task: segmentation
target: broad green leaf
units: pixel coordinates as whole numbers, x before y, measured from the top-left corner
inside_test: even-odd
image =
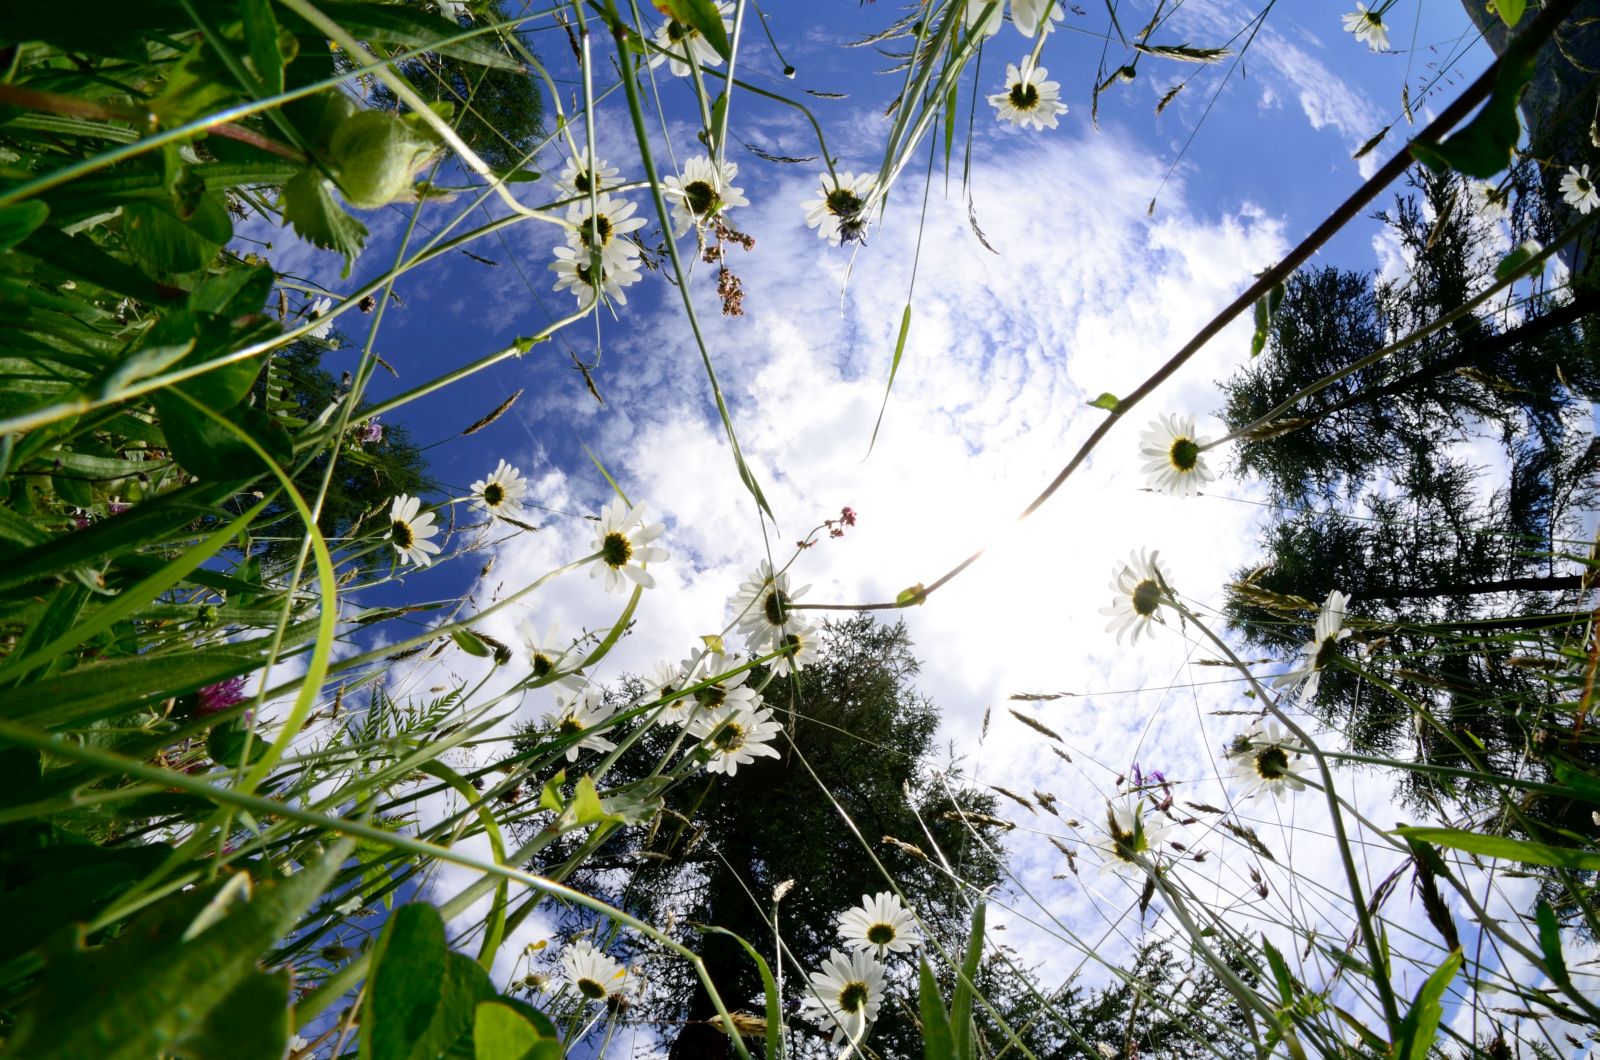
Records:
[[[557,1060],[562,1056],[562,1045],[550,1027],[550,1033],[544,1033],[517,1008],[503,998],[479,1002],[476,1008],[473,1029],[474,1060]]]
[[[898,593],[895,606],[900,607],[917,606],[925,602],[927,594],[924,584],[920,582]]]
[[[1514,28],[1521,19],[1525,11],[1526,5],[1526,0],[1494,0],[1493,7],[1507,27]]]
[[[243,488],[247,479],[229,482],[192,484],[138,504],[132,510],[84,529],[44,541],[24,551],[10,554],[0,569],[0,589],[15,587],[101,563],[120,553],[128,553],[144,545],[168,543],[175,538],[191,538],[188,527],[196,519],[226,515],[217,505]],[[0,537],[21,541],[9,535],[12,521],[0,515]]]
[[[451,1053],[473,1033],[477,1004],[495,996],[487,974],[475,961],[446,949],[443,921],[436,907],[425,903],[412,903],[397,910],[386,925],[372,958],[374,969],[368,984],[369,998],[361,1023],[360,1060],[431,1060]]]
[[[1270,332],[1271,322],[1281,304],[1286,291],[1285,283],[1277,283],[1269,291],[1256,301],[1254,308],[1254,320],[1255,328],[1251,345],[1251,357],[1258,356],[1265,348]]]
[[[973,1019],[973,1009],[977,975],[982,957],[986,902],[980,897],[974,907],[964,959],[953,991],[950,1014],[954,1060],[972,1060],[975,1054],[975,1031]]]
[[[747,953],[755,963],[763,985],[766,1021],[766,1057],[770,1060],[782,1060],[784,1055],[783,1016],[780,997],[775,978],[768,963],[756,949],[742,937],[729,930],[709,925],[701,925],[701,930],[727,936],[735,940]]]
[[[1394,1049],[1395,1060],[1423,1060],[1431,1051],[1443,1013],[1442,997],[1464,962],[1460,949],[1451,952],[1418,990],[1410,1009],[1402,1020]]]
[[[486,658],[492,654],[491,648],[468,629],[458,629],[451,632],[451,638],[462,650],[475,657]]]
[[[192,406],[176,395],[157,393],[153,398],[163,430],[174,457],[184,469],[203,480],[213,481],[236,478],[242,474],[265,473],[268,469],[250,447],[205,412]],[[249,405],[241,404],[219,414],[245,431],[283,467],[293,461],[293,444],[286,431],[267,414]]]
[[[548,779],[541,790],[539,804],[541,809],[552,811],[558,814],[563,810],[564,804],[561,795],[561,788],[565,781],[565,771],[564,768]]]
[[[232,236],[232,227],[225,207],[213,196],[203,198],[192,216],[187,219],[180,218],[163,205],[151,202],[132,202],[123,208],[122,230],[129,249],[154,273],[160,275],[194,272],[208,265]]]
[[[463,34],[462,28],[454,22],[437,15],[386,3],[352,2],[348,0],[318,0],[316,8],[360,39],[429,50],[480,65],[516,72],[524,70],[523,66],[493,43],[493,38],[480,35],[449,44],[439,44],[442,39]],[[278,13],[295,33],[314,32],[309,24],[281,8]]]
[[[1537,242],[1530,240],[1522,243],[1507,254],[1496,266],[1494,276],[1497,281],[1504,281],[1522,272],[1531,261],[1542,249]]]
[[[575,783],[574,797],[564,817],[570,817],[571,823],[566,827],[584,827],[590,825],[610,823],[622,823],[622,817],[607,812],[598,796],[593,779],[586,774]]]
[[[1280,995],[1280,1004],[1286,1008],[1294,1003],[1295,998],[1294,981],[1286,963],[1278,949],[1263,936],[1263,953],[1271,970]]]
[[[18,251],[34,256],[67,273],[112,292],[152,303],[158,303],[183,297],[185,293],[182,289],[154,281],[139,269],[112,257],[85,236],[70,236],[52,226],[46,225],[36,230],[19,244]]]
[[[0,254],[9,251],[40,227],[49,216],[49,206],[36,200],[0,206]]]
[[[1550,846],[1546,844],[1441,827],[1406,826],[1394,830],[1399,835],[1484,856],[1525,863],[1578,870],[1600,870],[1600,852],[1571,848]]]
[[[1493,177],[1507,167],[1521,131],[1516,105],[1533,75],[1538,49],[1536,44],[1520,36],[1513,39],[1501,57],[1494,88],[1489,99],[1468,124],[1444,141],[1436,144],[1418,140],[1409,145],[1413,156],[1436,171],[1453,169],[1468,176],[1483,178]]]
[[[237,1045],[231,1056],[265,1060],[268,1047],[281,1057],[287,1044],[288,977],[261,972],[256,963],[320,896],[351,848],[349,841],[340,841],[323,858],[283,881],[258,886],[252,896],[188,939],[184,936],[224,883],[167,899],[148,909],[112,941],[100,946],[85,946],[82,927],[63,934],[44,949],[45,966],[30,1005],[21,1012],[7,1048],[10,1054],[52,1060],[142,1060],[171,1052],[219,1060],[225,1055],[204,1050],[214,1039],[213,1013],[227,1014],[231,1024],[243,1013],[260,1013],[269,989],[284,1017],[248,1030],[262,1041]]]
[[[1110,412],[1114,412],[1118,410],[1120,406],[1120,401],[1115,395],[1108,392],[1104,392],[1088,404],[1089,406],[1105,410]]]
[[[731,46],[715,3],[711,0],[662,0],[671,18],[698,31],[723,60],[731,59]]]
[[[907,340],[912,316],[912,305],[908,302],[904,308],[885,392],[869,444],[869,455],[874,447],[894,382]]]
[[[280,31],[269,0],[240,0],[239,5],[249,58],[265,94],[280,94],[284,88],[284,53],[280,40]]]
[[[344,210],[333,198],[323,177],[316,171],[307,169],[283,185],[282,200],[284,223],[290,224],[301,237],[318,247],[339,252],[345,260],[342,276],[348,278],[352,264],[361,251],[368,233],[364,224]]]
[[[953,1034],[949,1015],[945,1010],[936,980],[924,955],[919,960],[919,1013],[923,1031],[924,1051],[924,1060],[949,1060],[954,1054]]]
[[[247,650],[244,645],[223,644],[208,648],[161,655],[142,655],[87,663],[56,677],[0,694],[0,710],[8,719],[47,729],[60,729],[131,711],[146,703],[197,691],[203,687],[251,672],[261,666],[261,657]]]
[[[8,960],[36,947],[54,932],[70,924],[89,921],[99,914],[111,899],[159,867],[171,851],[164,844],[99,847],[79,841],[31,850],[18,850],[9,858],[7,877],[17,882],[0,893],[0,922],[8,925],[0,940],[0,960]]]
[[[1574,794],[1585,801],[1600,807],[1600,780],[1582,769],[1563,759],[1551,759],[1550,764],[1558,782],[1573,789]]]
[[[234,769],[254,764],[266,753],[271,741],[254,732],[240,720],[234,720],[213,726],[206,740],[206,752],[216,763]]]

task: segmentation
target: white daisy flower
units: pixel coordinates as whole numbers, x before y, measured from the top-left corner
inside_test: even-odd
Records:
[[[321,321],[308,332],[309,337],[320,340],[328,340],[333,324],[332,318],[324,319],[333,303],[330,297],[320,297],[313,301],[307,313],[308,319]]]
[[[1269,792],[1280,801],[1291,791],[1304,790],[1305,784],[1299,772],[1294,769],[1294,762],[1303,752],[1281,729],[1276,722],[1270,720],[1249,731],[1236,736],[1223,756],[1231,763],[1230,777],[1245,787],[1243,798],[1250,798],[1261,792]]]
[[[1159,845],[1169,828],[1165,820],[1153,812],[1147,814],[1145,800],[1127,795],[1107,803],[1106,833],[1091,844],[1101,855],[1100,873],[1142,878],[1147,870],[1141,861],[1152,862],[1159,852]]]
[[[1110,587],[1119,594],[1111,606],[1100,609],[1100,613],[1113,618],[1106,628],[1108,632],[1115,631],[1119,645],[1124,633],[1132,629],[1130,644],[1136,643],[1140,633],[1149,633],[1153,639],[1152,621],[1160,621],[1157,612],[1164,596],[1163,583],[1170,584],[1166,572],[1157,561],[1158,551],[1152,551],[1147,556],[1142,548],[1137,553],[1130,553],[1130,562],[1119,564]]]
[[[704,712],[689,725],[689,732],[703,741],[702,746],[711,756],[706,766],[708,772],[735,775],[739,765],[746,764],[758,757],[778,757],[778,752],[770,744],[782,729],[782,725],[772,720],[772,710],[765,708],[757,710],[750,705],[741,703],[733,706],[723,706],[710,713]]]
[[[622,184],[618,179],[620,171],[603,159],[595,161],[585,147],[580,153],[569,159],[556,183],[561,198],[590,195],[591,191],[604,192]]]
[[[1020,68],[1014,64],[1007,64],[1005,91],[987,97],[988,101],[997,109],[998,117],[1019,126],[1031,126],[1039,130],[1057,127],[1057,115],[1067,113],[1068,107],[1060,101],[1060,84],[1046,79],[1046,68],[1034,66],[1031,59],[1024,61]]]
[[[1192,497],[1197,495],[1201,486],[1215,479],[1215,474],[1207,467],[1202,451],[1208,439],[1196,436],[1194,416],[1185,418],[1174,415],[1161,415],[1141,435],[1140,455],[1145,461],[1143,468],[1152,489],[1173,496]]]
[[[649,60],[652,68],[670,60],[670,70],[673,75],[685,77],[691,74],[691,65],[712,66],[722,65],[722,58],[698,29],[670,18],[665,24],[657,28],[653,36],[653,42],[658,50]],[[718,1],[716,8],[722,22],[725,34],[731,36],[733,28],[731,17],[732,3]]]
[[[823,174],[821,178],[821,198],[803,203],[803,208],[807,210],[806,223],[808,227],[817,228],[819,237],[826,239],[833,245],[864,241],[868,224],[867,209],[876,187],[876,178],[869,173],[856,174],[841,170],[837,175]]]
[[[846,945],[855,950],[875,951],[880,959],[892,952],[908,952],[923,943],[923,937],[913,914],[903,906],[898,896],[888,890],[873,896],[863,895],[861,905],[848,910],[838,919],[837,930]]]
[[[1298,691],[1294,693],[1296,703],[1303,705],[1314,700],[1318,689],[1322,670],[1331,663],[1337,652],[1337,644],[1350,636],[1352,631],[1343,627],[1349,596],[1335,589],[1329,593],[1322,607],[1315,625],[1313,640],[1304,645],[1302,657],[1297,667],[1274,678],[1272,684],[1279,688],[1292,688],[1298,684]]]
[[[521,513],[521,500],[527,490],[527,484],[518,469],[501,459],[496,468],[487,478],[474,482],[471,487],[473,506],[493,517],[519,517]]]
[[[643,697],[646,701],[666,698],[676,694],[688,684],[683,665],[666,661],[657,661],[652,677],[647,681]],[[657,725],[684,725],[694,713],[698,702],[694,695],[681,695],[664,706],[656,716]]]
[[[875,1020],[884,992],[885,966],[864,950],[848,953],[834,949],[823,963],[822,970],[809,973],[810,992],[803,998],[808,1017],[825,1027],[833,1025],[833,1042],[862,1041],[871,1023]]]
[[[747,685],[751,671],[745,670],[723,677],[731,670],[741,665],[744,660],[737,654],[729,656],[719,652],[704,651],[688,657],[680,666],[685,687],[694,686],[713,678],[718,679],[694,692],[688,699],[689,709],[688,715],[696,717],[723,709],[741,706],[753,711],[761,705],[760,694]]]
[[[624,236],[645,226],[645,218],[633,216],[638,208],[635,203],[602,192],[592,198],[581,198],[568,208],[567,219],[575,226],[568,231],[568,245],[586,258],[597,248],[607,269],[618,270],[637,264],[640,254],[638,247]]]
[[[1480,181],[1472,181],[1469,186],[1469,196],[1477,211],[1488,219],[1497,221],[1505,219],[1509,215],[1508,198],[1509,191],[1502,191],[1490,182]]]
[[[814,628],[790,623],[783,634],[777,637],[760,651],[782,650],[787,653],[769,660],[768,665],[775,675],[784,676],[795,673],[802,668],[815,662],[821,656]]]
[[[629,580],[645,588],[654,588],[655,580],[643,567],[643,563],[665,561],[669,555],[665,550],[648,544],[665,531],[664,523],[644,525],[642,515],[644,504],[638,504],[629,509],[620,498],[603,509],[594,545],[598,555],[590,572],[593,578],[605,572],[607,591],[625,592]]]
[[[1585,215],[1600,204],[1600,192],[1589,176],[1589,166],[1586,164],[1580,167],[1570,167],[1561,180],[1560,186],[1565,202]]]
[[[570,946],[563,952],[560,961],[564,976],[587,1001],[604,1001],[613,990],[619,989],[627,973],[622,964],[596,947],[586,938]]]
[[[1357,11],[1343,16],[1343,29],[1353,34],[1357,40],[1366,42],[1371,50],[1375,52],[1387,51],[1389,46],[1387,30],[1378,11],[1369,11],[1364,3],[1357,2]]]
[[[439,528],[434,524],[435,516],[433,512],[420,513],[421,500],[417,497],[401,494],[392,499],[390,511],[390,540],[402,560],[424,568],[431,563],[432,557],[440,552],[440,546],[429,540],[438,533]]]
[[[612,712],[604,703],[602,693],[592,685],[579,690],[558,687],[555,692],[556,711],[544,715],[545,724],[554,730],[556,737],[572,737],[602,725],[610,719]],[[575,761],[583,749],[607,752],[615,749],[615,745],[597,733],[590,733],[568,747],[564,754],[568,761]]]
[[[769,560],[762,560],[753,576],[744,582],[729,602],[737,630],[746,637],[751,651],[758,654],[766,651],[787,633],[804,633],[809,624],[791,607],[794,601],[809,591],[809,586],[792,590],[787,572],[775,572]]]
[[[683,176],[668,176],[663,180],[662,191],[667,201],[672,204],[674,235],[680,238],[695,226],[708,223],[722,216],[727,209],[749,205],[741,190],[731,184],[739,169],[735,163],[723,162],[719,167],[708,158],[694,157],[685,162]]]
[[[634,255],[619,265],[606,264],[602,258],[597,279],[590,254],[585,250],[576,250],[568,245],[552,249],[557,260],[549,266],[557,275],[555,291],[571,290],[582,308],[592,307],[602,294],[608,301],[625,305],[627,300],[623,288],[638,282],[642,277],[636,249]]]
[[[968,33],[975,36],[981,33],[985,36],[992,36],[997,33],[1003,20],[1005,0],[997,0],[992,10],[985,17],[986,0],[967,0],[967,5],[962,14]]]
[[[583,687],[582,679],[572,673],[561,673],[564,669],[575,666],[580,661],[575,650],[578,645],[571,643],[561,646],[557,625],[552,624],[542,636],[533,624],[525,621],[519,624],[518,629],[524,644],[532,678],[538,682],[550,677],[557,683],[575,691]]]
[[[1055,22],[1059,22],[1064,19],[1063,3],[1058,0],[1011,0],[1011,14],[1013,23],[1020,33],[1031,40],[1037,33],[1047,34],[1053,30]]]

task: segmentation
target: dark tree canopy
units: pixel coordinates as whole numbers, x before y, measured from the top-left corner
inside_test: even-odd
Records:
[[[1558,298],[1536,291],[1516,320],[1481,310],[1461,316],[1410,347],[1319,392],[1288,413],[1290,431],[1241,442],[1234,471],[1264,483],[1276,508],[1263,529],[1261,562],[1239,572],[1226,611],[1231,626],[1251,644],[1288,660],[1312,637],[1317,605],[1332,588],[1347,592],[1361,628],[1341,652],[1364,670],[1338,663],[1323,673],[1313,709],[1340,722],[1358,747],[1449,767],[1518,771],[1565,689],[1549,676],[1552,626],[1560,627],[1580,604],[1581,568],[1559,557],[1575,553],[1580,514],[1593,507],[1600,478],[1600,453],[1583,410],[1600,390],[1600,366],[1593,354],[1595,296],[1581,289]],[[1229,428],[1240,429],[1301,388],[1390,343],[1439,321],[1489,284],[1499,253],[1483,216],[1466,205],[1467,188],[1459,178],[1419,173],[1386,220],[1411,268],[1402,279],[1375,283],[1367,275],[1324,269],[1293,278],[1263,355],[1223,384]],[[1521,170],[1519,206],[1511,218],[1515,238],[1543,226],[1538,182]],[[1412,796],[1473,798],[1496,790],[1410,774]],[[1460,455],[1471,442],[1496,447],[1508,481],[1492,491],[1485,486],[1486,471]],[[1543,808],[1552,822],[1565,822],[1572,808]],[[1416,703],[1444,728],[1418,719]]]
[[[880,625],[864,615],[823,626],[820,660],[802,670],[796,682],[774,681],[765,694],[794,740],[780,742],[781,758],[759,758],[730,777],[696,775],[667,794],[665,813],[651,826],[621,832],[574,872],[571,881],[657,925],[671,923],[703,960],[729,1008],[762,1012],[762,987],[753,964],[734,941],[690,928],[691,923],[713,923],[750,941],[773,965],[772,893],[785,880],[795,883],[778,908],[785,945],[807,970],[816,969],[838,941],[834,925],[842,911],[888,886],[824,790],[836,799],[920,916],[948,946],[964,940],[971,901],[941,871],[917,815],[964,880],[979,888],[997,883],[1003,867],[991,847],[975,842],[961,812],[993,817],[993,796],[953,787],[948,792],[935,774],[933,739],[939,712],[912,684],[918,668],[904,624]],[[659,1022],[677,1057],[721,1057],[727,1044],[720,1031],[702,1024],[715,1013],[691,968],[670,955],[645,953],[647,991],[634,1010],[637,1017]],[[869,1042],[884,1056],[920,1055],[920,1037],[904,1005],[915,1006],[915,964],[901,956],[890,962],[900,999],[887,998]],[[646,733],[607,776],[608,787],[646,775],[664,753],[678,730],[658,727]],[[792,1033],[801,1056],[822,1048],[825,1039],[802,1029]],[[571,846],[558,844],[534,868],[548,872],[571,854]],[[881,840],[888,835],[926,851],[932,861]],[[970,828],[992,842],[995,829],[980,816]],[[792,999],[803,983],[791,965],[785,972]],[[613,691],[623,701],[640,691],[636,684]]]

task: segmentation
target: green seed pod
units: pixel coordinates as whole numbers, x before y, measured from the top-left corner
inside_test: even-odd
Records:
[[[435,145],[423,137],[398,116],[382,111],[362,110],[338,126],[330,145],[330,162],[346,200],[355,207],[369,209],[381,207],[402,196],[410,189],[413,176],[435,153]]]

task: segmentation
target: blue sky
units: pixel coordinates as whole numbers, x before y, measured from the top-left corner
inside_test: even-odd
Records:
[[[1183,779],[1194,798],[1223,799],[1214,759],[1233,728],[1209,712],[1238,705],[1237,687],[1192,664],[1206,654],[1195,635],[1172,628],[1132,649],[1103,632],[1112,565],[1136,547],[1158,548],[1178,588],[1202,608],[1220,603],[1223,580],[1251,558],[1259,498],[1249,485],[1223,478],[1203,497],[1182,501],[1146,492],[1136,456],[1139,430],[1160,411],[1195,415],[1215,434],[1216,385],[1248,357],[1248,330],[1232,326],[1121,426],[1052,503],[1019,529],[1012,520],[1099,420],[1085,403],[1101,392],[1127,393],[1340,202],[1404,136],[1403,85],[1420,124],[1489,61],[1455,0],[1402,0],[1387,14],[1394,52],[1376,55],[1340,29],[1341,4],[1278,3],[1238,68],[1141,59],[1138,78],[1105,91],[1092,129],[1090,96],[1105,40],[1104,10],[1088,3],[1046,42],[1042,60],[1070,108],[1054,131],[1002,128],[982,98],[973,117],[971,178],[936,172],[922,232],[910,338],[876,448],[867,453],[917,249],[925,153],[908,168],[863,248],[831,248],[804,227],[802,201],[814,197],[820,162],[778,166],[731,146],[749,205],[730,219],[757,243],[730,263],[744,280],[746,316],[721,318],[710,269],[694,273],[692,291],[741,442],[779,520],[765,527],[737,479],[675,291],[653,273],[628,291],[628,303],[395,415],[430,452],[434,474],[456,498],[504,457],[529,474],[542,532],[491,545],[374,595],[411,600],[471,592],[482,606],[592,549],[589,514],[608,498],[585,446],[667,526],[667,562],[600,680],[680,657],[727,622],[725,602],[761,558],[787,561],[793,540],[846,504],[861,513],[857,529],[805,552],[793,571],[813,602],[883,601],[988,544],[990,555],[907,618],[924,661],[923,690],[945,709],[945,735],[977,779],[1053,791],[1088,821],[1132,761]],[[548,269],[558,229],[528,222],[469,247],[493,267],[456,253],[403,277],[374,347],[401,376],[375,375],[369,397],[385,397],[536,331],[573,304]],[[748,26],[741,76],[812,107],[843,170],[877,169],[895,79],[872,48],[842,48],[899,16],[893,4],[774,3],[766,8],[794,81]],[[1056,822],[1019,821],[1008,943],[1064,973],[1057,945],[1025,924],[1053,918],[1108,954],[1137,933],[1131,893],[1095,879],[1053,880],[1065,867],[1043,838]],[[575,633],[613,623],[622,603],[581,574],[565,577],[486,630],[514,643],[520,620]],[[411,206],[368,217],[375,237],[347,283],[330,257],[261,230],[275,264],[344,292],[391,261]],[[1241,808],[1304,873],[1330,861],[1315,807],[1271,802]],[[733,130],[770,154],[814,156],[817,145],[795,112],[739,92],[732,104]],[[1192,0],[1151,40],[1165,44],[1222,45],[1255,15],[1241,3]],[[658,160],[693,153],[692,95],[663,68],[656,72],[665,119],[651,131]],[[624,104],[614,95],[597,109],[598,152],[634,181],[642,176]],[[1075,697],[1027,708],[1068,740],[1077,762],[1070,771],[1004,710],[1010,693],[1060,691]],[[1376,270],[1379,224],[1363,219],[1336,238],[1313,263]],[[984,47],[976,91],[991,94],[1027,43],[1008,25]],[[452,652],[424,672],[393,675],[399,693],[478,673],[478,660]],[[1280,915],[1315,919],[1327,906],[1302,881],[1275,880]],[[1388,783],[1354,776],[1348,796],[1387,821]],[[473,438],[448,440],[520,387],[525,393],[512,412]],[[1249,891],[1242,866],[1215,865],[1218,902]],[[554,71],[568,70],[564,36],[536,36]],[[1391,121],[1392,137],[1359,164],[1351,152]],[[571,361],[597,357],[598,406]],[[426,207],[423,227],[455,216],[464,199]],[[359,346],[370,318],[351,312],[338,325]],[[995,254],[984,249],[967,225],[969,196]],[[529,206],[550,201],[545,185],[517,186]],[[1194,77],[1159,117],[1155,102],[1189,75]],[[497,567],[481,585],[475,575],[492,548]],[[326,358],[335,372],[356,362],[349,350]],[[565,154],[553,153],[534,165],[558,173]],[[842,101],[803,96],[805,89],[847,94]],[[962,87],[962,135],[973,85]]]

